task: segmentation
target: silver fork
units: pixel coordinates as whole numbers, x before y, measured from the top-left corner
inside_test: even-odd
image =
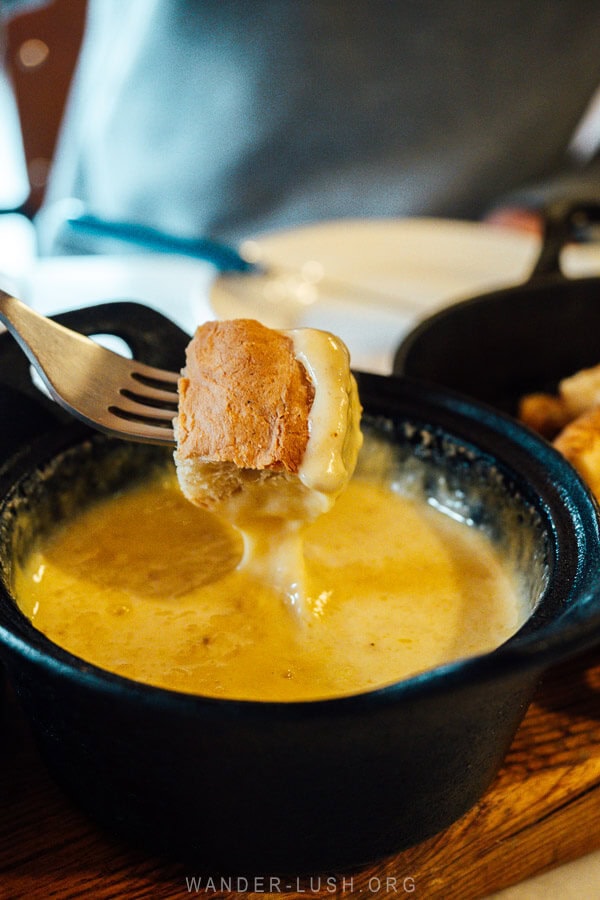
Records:
[[[155,444],[174,444],[173,418],[176,414],[178,399],[177,390],[178,374],[125,358],[90,339],[59,324],[34,311],[21,301],[0,289],[0,319],[20,345],[53,399],[67,411],[98,430],[124,439]]]

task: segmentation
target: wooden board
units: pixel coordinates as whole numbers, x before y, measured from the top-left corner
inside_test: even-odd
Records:
[[[227,898],[244,894],[244,900],[284,895],[290,900],[311,897],[413,896],[433,900],[471,900],[512,884],[600,847],[600,650],[548,672],[518,733],[497,780],[476,807],[445,832],[409,850],[359,871],[318,874],[299,881],[292,877],[270,883],[267,878],[221,884],[217,873],[184,870],[178,865],[145,856],[102,834],[63,797],[46,773],[13,700],[9,704],[8,731],[0,746],[0,899],[5,900],[91,897],[95,900],[200,896]],[[195,891],[191,878],[202,878],[201,890]]]

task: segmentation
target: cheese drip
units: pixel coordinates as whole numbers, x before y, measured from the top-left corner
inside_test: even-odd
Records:
[[[297,475],[274,473],[266,478],[254,470],[243,470],[243,488],[224,499],[216,510],[239,531],[243,539],[244,551],[239,567],[260,582],[268,584],[286,598],[289,604],[303,616],[308,616],[309,597],[303,547],[304,532],[308,524],[329,510],[347,486],[355,469],[363,439],[360,427],[361,408],[356,382],[351,372],[349,353],[343,342],[329,333],[312,329],[298,329],[284,332],[293,342],[295,356],[304,367],[315,389],[314,400],[308,416],[309,440]]]
[[[315,389],[315,395],[309,415],[309,439],[299,472],[300,481],[310,490],[320,495],[323,503],[323,513],[330,507],[347,485],[354,471],[362,442],[360,427],[361,408],[356,383],[350,369],[350,358],[345,344],[328,332],[305,328],[285,332],[292,340],[296,357],[305,368]]]
[[[399,494],[395,476],[368,462],[378,451],[367,438],[361,457],[361,469],[329,512],[307,525],[303,544],[312,597],[304,619],[291,613],[279,594],[238,565],[242,550],[238,534],[218,517],[185,501],[172,476],[112,497],[81,513],[38,546],[15,571],[15,595],[21,609],[47,637],[89,662],[126,677],[184,692],[237,699],[291,701],[339,696],[376,688],[439,664],[495,648],[515,632],[528,615],[529,606],[521,583],[485,535],[429,506],[423,499]]]

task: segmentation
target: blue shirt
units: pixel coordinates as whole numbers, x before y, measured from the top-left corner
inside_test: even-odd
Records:
[[[86,34],[47,196],[45,248],[55,251],[61,199],[78,196],[95,215],[110,219],[139,221],[175,234],[208,236],[233,241],[261,231],[343,216],[400,216],[420,214],[475,218],[506,194],[573,174],[586,190],[596,190],[596,177],[574,169],[568,150],[571,138],[600,82],[600,2],[592,0],[304,0],[90,0]]]

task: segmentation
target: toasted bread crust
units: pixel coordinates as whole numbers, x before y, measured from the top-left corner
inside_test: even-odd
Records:
[[[564,428],[554,442],[554,445],[578,471],[596,496],[600,499],[600,409],[594,409],[576,418]]]
[[[178,443],[176,458],[180,462],[197,459],[220,463],[231,463],[242,469],[269,470],[297,474],[308,442],[309,434],[309,415],[314,396],[314,388],[303,366],[295,357],[292,340],[283,333],[271,330],[254,320],[239,319],[205,324],[198,328],[187,349],[186,367],[179,382],[179,409],[176,425]]]
[[[521,398],[518,409],[518,418],[529,427],[549,440],[553,439],[569,421],[571,417],[562,398],[546,393],[531,393]]]
[[[518,413],[520,420],[553,442],[554,446],[576,469],[600,502],[600,365],[580,370],[573,375],[560,381],[556,395],[538,393],[526,395],[521,398]]]
[[[600,365],[578,371],[573,375],[562,380],[559,385],[559,394],[568,410],[572,419],[600,405]]]

